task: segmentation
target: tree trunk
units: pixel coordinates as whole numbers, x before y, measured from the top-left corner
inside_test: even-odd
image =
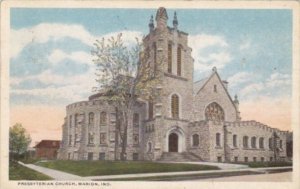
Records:
[[[123,135],[122,139],[123,137],[122,143],[121,158],[122,161],[126,161],[127,159],[127,155],[126,151],[127,145],[127,136],[128,120],[128,113],[125,113],[124,116],[124,128]]]
[[[119,112],[118,107],[115,107],[116,117],[115,133],[115,145],[114,156],[114,160],[117,160],[118,151],[119,141],[120,127]]]

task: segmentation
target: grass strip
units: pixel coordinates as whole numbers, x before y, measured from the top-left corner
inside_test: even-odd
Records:
[[[9,165],[9,180],[53,180],[52,178],[48,176],[31,169],[23,166],[15,162],[10,162]]]
[[[201,165],[189,164],[179,163],[181,164],[169,163],[148,162],[140,161],[128,161],[124,162],[120,161],[82,161],[60,160],[55,161],[43,162],[35,163],[38,165],[49,168],[59,170],[73,174],[81,176],[90,176],[113,175],[127,174],[148,173],[172,172],[189,171],[212,170],[218,170],[219,168],[215,166]]]

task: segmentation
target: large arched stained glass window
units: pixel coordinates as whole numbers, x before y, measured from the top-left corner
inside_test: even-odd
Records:
[[[223,109],[222,108],[220,105],[214,102],[210,104],[206,107],[205,114],[206,120],[220,121],[224,121],[225,118]]]

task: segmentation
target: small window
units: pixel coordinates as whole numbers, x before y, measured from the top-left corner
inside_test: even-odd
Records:
[[[281,139],[279,142],[279,148],[282,149],[283,147],[283,141]]]
[[[270,157],[270,161],[273,161],[273,157]]]
[[[68,153],[68,160],[72,159],[71,158],[71,153]]]
[[[72,143],[72,135],[69,135],[69,145],[73,144]]]
[[[137,157],[140,155],[137,153],[133,153],[133,160],[136,161],[140,158]]]
[[[179,118],[179,99],[178,95],[174,94],[173,94],[171,98],[171,104],[172,118]]]
[[[264,138],[260,137],[262,138],[259,138],[259,148],[262,149],[264,148]]]
[[[181,65],[182,61],[181,58],[182,60],[181,56],[181,52],[182,54],[181,50],[182,51],[180,46],[178,46],[177,51],[177,75],[180,76],[181,76]]]
[[[75,114],[74,119],[75,128],[76,127],[78,127],[79,119],[79,118],[78,114]]]
[[[172,44],[168,44],[168,73],[172,73]]]
[[[105,160],[105,153],[104,152],[100,152],[99,155],[99,160]]]
[[[133,141],[135,145],[139,144],[139,135],[138,134],[134,134],[133,137]]]
[[[251,146],[252,148],[256,148],[256,137],[252,137],[251,140]]]
[[[94,133],[89,133],[88,138],[88,144],[94,144]]]
[[[105,112],[101,112],[100,115],[100,124],[102,125],[106,125],[107,123],[107,113]]]
[[[257,160],[257,158],[255,157],[253,157],[253,162],[256,162]]]
[[[148,103],[148,115],[149,119],[153,119],[153,112],[154,114],[153,109],[153,100],[150,96]]]
[[[217,93],[217,85],[214,85],[214,92]]]
[[[244,162],[248,162],[248,157],[244,157]]]
[[[192,137],[192,142],[193,146],[199,146],[199,135],[198,134],[194,134]]]
[[[93,160],[93,154],[94,153],[90,152],[88,154],[88,160]]]
[[[221,135],[220,137],[220,133],[216,133],[216,146],[220,147],[221,146],[220,139]]]
[[[264,157],[261,157],[261,162],[264,162]]]
[[[233,146],[236,147],[237,147],[237,135],[233,135]]]
[[[100,144],[106,144],[106,133],[100,133]]]
[[[248,148],[248,136],[244,136],[243,139],[243,146],[244,148]]]
[[[273,150],[273,138],[269,138],[269,149],[272,150]]]
[[[238,157],[236,157],[238,156],[234,157],[234,161],[237,162],[238,162]]]
[[[218,156],[217,159],[218,162],[222,162],[222,157],[220,156]]]
[[[157,63],[157,47],[155,41],[153,44],[153,53],[154,67],[154,71],[156,71]]]
[[[134,113],[133,118],[133,126],[135,127],[139,127],[139,114],[138,113]]]
[[[150,142],[148,142],[148,151],[149,153],[152,152],[152,143]]]
[[[91,112],[89,114],[89,125],[94,125],[94,114],[95,113]]]

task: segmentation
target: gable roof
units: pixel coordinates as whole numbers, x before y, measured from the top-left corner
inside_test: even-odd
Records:
[[[34,148],[43,148],[41,147],[46,148],[59,148],[60,146],[60,141],[58,140],[43,140],[39,142]]]
[[[194,95],[196,95],[201,88],[202,90],[202,88],[207,81],[210,77],[206,77],[208,78],[204,78],[195,82],[194,81],[193,90]]]
[[[197,95],[204,87],[214,75],[216,75],[221,84],[225,91],[234,108],[235,108],[237,112],[238,110],[237,111],[236,107],[229,93],[228,92],[228,91],[224,85],[224,84],[219,75],[217,72],[217,69],[215,67],[211,70],[213,71],[211,75],[207,78],[200,80],[196,82],[194,82],[194,95]]]

